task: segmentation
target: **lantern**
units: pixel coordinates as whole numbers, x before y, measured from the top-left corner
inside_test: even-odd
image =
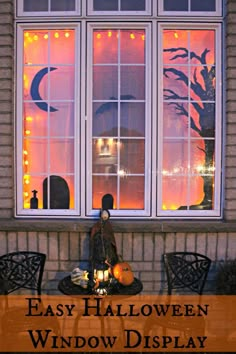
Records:
[[[106,263],[104,258],[101,262],[95,264],[94,273],[94,282],[95,280],[94,292],[98,295],[107,295],[107,289],[109,285],[110,280],[110,276],[109,267]]]

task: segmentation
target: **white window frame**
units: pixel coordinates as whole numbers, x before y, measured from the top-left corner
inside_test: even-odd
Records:
[[[123,24],[121,23],[92,23],[88,24],[88,41],[87,56],[88,62],[87,91],[88,89],[87,98],[87,135],[86,148],[87,154],[86,173],[86,187],[87,191],[86,216],[92,216],[97,215],[98,211],[93,209],[92,208],[92,151],[91,147],[92,137],[92,64],[92,34],[94,29],[128,29],[132,28],[133,30],[138,29],[146,29],[145,44],[145,62],[146,66],[145,77],[145,85],[146,89],[145,96],[145,158],[145,191],[144,210],[131,210],[127,209],[115,210],[110,210],[111,215],[114,217],[150,217],[151,203],[150,192],[151,194],[151,157],[151,139],[147,138],[151,136],[151,118],[151,74],[152,76],[151,67],[151,55],[148,56],[148,48],[151,53],[151,25],[148,23],[132,23],[132,22]]]
[[[75,0],[75,11],[51,11],[49,8],[48,11],[38,11],[34,12],[24,11],[23,4],[24,6],[24,0],[17,0],[16,3],[16,12],[17,16],[22,17],[31,17],[54,16],[56,17],[61,16],[65,17],[66,16],[80,16],[81,14],[81,0]],[[50,0],[48,0],[48,4],[50,4]],[[41,0],[37,0],[39,1]]]
[[[178,23],[163,23],[158,25],[159,28],[158,33],[160,46],[163,48],[162,37],[162,33],[164,29],[170,29],[174,30],[183,29],[195,30],[193,29],[215,30],[215,56],[217,61],[216,66],[216,78],[217,86],[216,84],[215,111],[215,176],[214,197],[214,209],[210,210],[162,210],[162,187],[161,178],[162,174],[163,144],[164,137],[163,136],[163,104],[162,100],[163,84],[163,74],[162,51],[159,49],[159,60],[160,64],[158,68],[158,77],[160,78],[158,81],[158,108],[159,106],[158,113],[159,118],[158,121],[158,126],[159,136],[157,136],[158,142],[157,168],[158,172],[157,177],[157,202],[156,207],[157,213],[157,217],[166,218],[187,218],[202,219],[212,217],[221,217],[221,174],[222,170],[221,166],[222,154],[222,93],[221,89],[222,87],[222,63],[221,58],[222,54],[221,47],[221,38],[222,28],[221,24],[213,24],[211,25],[186,23],[181,25]]]
[[[91,148],[92,134],[92,34],[93,29],[124,29],[129,28],[146,29],[146,118],[146,123],[145,150],[145,210],[110,210],[112,218],[153,220],[164,219],[220,219],[222,215],[222,168],[221,163],[222,157],[223,105],[222,98],[223,94],[222,89],[223,76],[222,71],[222,37],[223,27],[221,23],[223,10],[221,0],[216,0],[217,7],[215,12],[191,12],[163,11],[163,0],[146,0],[146,11],[112,11],[92,11],[92,0],[76,0],[76,12],[23,12],[23,0],[16,0],[17,13],[16,42],[17,56],[16,69],[15,126],[16,148],[15,152],[16,170],[16,202],[15,217],[56,218],[92,218],[99,215],[99,210],[92,210],[92,152]],[[162,195],[161,182],[163,138],[162,133],[163,115],[161,94],[163,85],[162,58],[162,32],[164,28],[183,29],[216,29],[216,58],[218,62],[216,69],[217,84],[216,93],[216,100],[215,166],[214,210],[162,210]],[[66,210],[40,209],[24,209],[23,200],[23,177],[24,173],[22,164],[23,136],[22,118],[23,114],[23,31],[35,29],[59,29],[61,28],[76,29],[78,47],[76,51],[77,64],[75,62],[76,71],[78,76],[75,80],[78,84],[75,90],[75,184],[75,208]],[[185,23],[177,22],[184,16]],[[152,8],[155,13],[152,17]],[[161,16],[157,18],[156,12]],[[83,18],[78,17],[83,13]],[[111,16],[108,20],[106,15]],[[31,21],[24,24],[26,20]],[[65,18],[69,19],[66,23]]]
[[[148,0],[145,0],[145,4],[146,10],[144,11],[125,11],[121,10],[111,11],[97,11],[93,10],[93,0],[87,0],[88,2],[88,15],[104,16],[108,15],[123,16],[137,15],[138,16],[151,15],[151,7],[152,1]],[[134,1],[136,0],[132,0]]]
[[[46,218],[51,216],[56,218],[62,216],[68,217],[79,216],[81,215],[81,187],[80,174],[77,167],[80,166],[80,158],[79,153],[81,148],[80,135],[81,137],[80,128],[80,90],[79,85],[75,86],[75,121],[74,144],[75,168],[74,167],[75,181],[74,192],[75,204],[74,209],[25,209],[23,203],[23,180],[24,174],[22,161],[23,143],[23,124],[22,120],[23,114],[23,104],[24,100],[23,95],[23,66],[24,30],[43,29],[51,30],[68,29],[75,29],[75,43],[79,43],[80,33],[80,25],[78,24],[67,23],[55,24],[50,23],[46,24],[28,23],[27,25],[21,24],[17,24],[17,54],[16,73],[17,77],[16,84],[17,86],[15,102],[16,110],[15,128],[17,153],[15,157],[17,169],[16,182],[16,195],[17,199],[16,208],[16,216],[33,216],[38,217],[42,216]],[[77,63],[75,63],[75,71],[76,75],[75,82],[80,82],[81,69],[79,64],[80,52],[80,48],[78,45],[75,52]]]
[[[198,16],[203,17],[208,17],[212,18],[218,16],[222,16],[222,0],[215,0],[216,2],[216,11],[208,11],[210,12],[204,11],[192,11],[190,10],[190,6],[191,0],[188,0],[188,6],[189,10],[187,11],[165,11],[164,8],[164,0],[159,0],[158,3],[158,14],[164,16],[162,15],[174,17],[182,16],[186,17],[189,16],[194,17]],[[206,1],[204,0],[198,0],[201,1]]]

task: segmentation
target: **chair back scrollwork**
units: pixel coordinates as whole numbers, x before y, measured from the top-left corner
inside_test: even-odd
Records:
[[[4,293],[7,295],[20,289],[27,289],[31,290],[35,292],[39,295],[41,294],[41,286],[44,268],[45,263],[46,259],[46,255],[38,252],[19,251],[10,253],[0,256],[0,278],[2,282],[5,282],[5,286]]]
[[[165,268],[167,277],[168,293],[171,296],[173,289],[183,289],[188,290],[192,292],[198,293],[200,295],[202,294],[210,267],[212,261],[206,256],[198,253],[190,252],[172,252],[170,253],[166,253],[163,255]]]

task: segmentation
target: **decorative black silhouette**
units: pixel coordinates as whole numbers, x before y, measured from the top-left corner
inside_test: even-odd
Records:
[[[52,67],[45,67],[37,72],[33,79],[31,84],[30,93],[35,104],[42,110],[47,112],[49,110],[50,112],[54,112],[58,110],[58,109],[55,108],[50,106],[44,101],[43,100],[39,93],[39,86],[43,78],[49,71],[53,71],[57,69],[58,68]]]
[[[197,69],[194,69],[193,80],[189,82],[189,78],[184,72],[173,67],[165,67],[163,71],[165,77],[168,79],[170,74],[175,76],[177,81],[184,83],[188,87],[190,83],[191,92],[198,96],[201,102],[199,103],[191,97],[190,98],[192,106],[198,115],[199,117],[199,128],[196,124],[192,116],[190,118],[190,126],[199,136],[203,138],[204,148],[198,147],[204,154],[204,171],[211,171],[214,159],[214,148],[215,144],[214,140],[215,128],[215,106],[213,102],[215,101],[215,89],[214,85],[215,73],[215,65],[211,65],[207,64],[207,54],[211,51],[206,48],[199,56],[194,52],[190,51],[186,48],[179,47],[175,48],[164,49],[164,52],[176,53],[170,60],[175,60],[181,58],[189,58],[198,61],[201,65],[201,69],[200,73],[203,84],[200,83],[197,76]],[[191,205],[189,209],[212,209],[213,191],[213,177],[209,173],[201,176],[204,181],[204,197],[199,205]],[[185,108],[183,103],[179,102],[185,100],[189,98],[177,94],[173,89],[164,89],[164,98],[167,100],[171,100],[170,105],[174,105],[177,115],[188,117],[189,113]],[[187,209],[187,206],[182,206],[178,209]]]
[[[38,203],[37,192],[38,192],[37,190],[33,190],[33,192],[32,190],[33,196],[30,200],[30,208],[33,209],[38,209]]]
[[[118,99],[112,96],[112,97],[108,98],[112,101],[108,102],[107,102],[101,105],[100,106],[96,111],[95,113],[96,115],[101,114],[114,108],[117,109],[118,107],[118,103],[117,101]],[[121,104],[127,103],[121,101],[132,100],[136,98],[132,95],[126,94],[128,95],[122,95],[120,96]]]
[[[102,198],[102,209],[105,210],[113,209],[113,205],[114,199],[112,195],[110,194],[105,194]]]
[[[70,199],[70,194],[68,185],[64,178],[63,178],[59,176],[52,175],[51,177],[50,175],[50,183],[49,187],[50,197],[49,201],[50,203],[50,209],[69,209]],[[43,208],[46,209],[48,208],[48,178],[45,178],[43,182]]]

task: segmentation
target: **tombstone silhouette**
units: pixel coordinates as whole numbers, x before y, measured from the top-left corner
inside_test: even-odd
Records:
[[[105,194],[102,198],[102,207],[103,211],[104,209],[106,210],[113,209],[113,205],[114,199],[112,195],[110,194]]]
[[[64,178],[55,175],[51,175],[50,178],[50,182],[49,189],[50,195],[49,202],[50,200],[50,205],[49,209],[69,209],[70,199],[70,194],[68,185]],[[45,178],[43,182],[43,208],[46,209],[48,208],[48,178]]]

